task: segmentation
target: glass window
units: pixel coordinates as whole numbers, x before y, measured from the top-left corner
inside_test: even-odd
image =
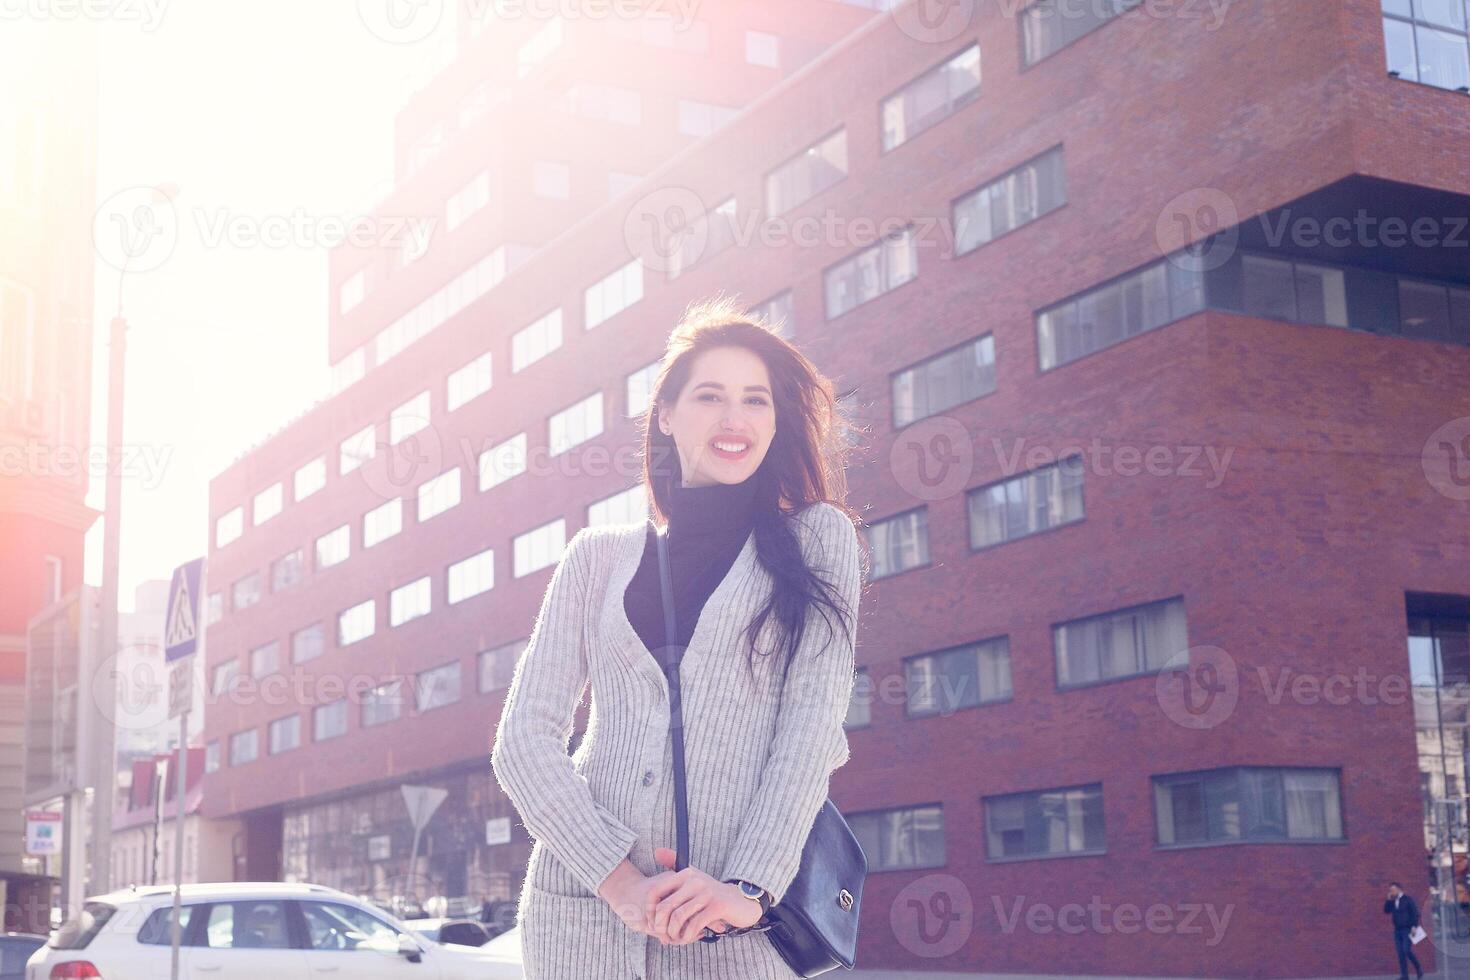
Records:
[[[917,273],[917,244],[912,227],[907,227],[862,250],[850,258],[829,268],[824,274],[826,297],[826,317],[830,320],[913,279]]]
[[[634,259],[586,289],[584,299],[584,329],[592,329],[643,298],[643,269],[640,259]]]
[[[776,217],[809,200],[847,175],[848,168],[846,134],[843,128],[786,161],[766,176],[766,209],[768,217]]]
[[[298,548],[288,553],[272,563],[271,572],[271,588],[273,592],[278,592],[298,584],[303,579],[304,561],[304,554],[302,549]]]
[[[375,436],[375,425],[370,424],[342,441],[339,445],[339,474],[346,474],[358,468],[364,462],[374,456],[376,447]]]
[[[431,578],[427,575],[394,589],[390,593],[390,626],[396,627],[427,614],[431,611],[432,598]]]
[[[994,335],[986,335],[930,358],[913,367],[896,372],[891,379],[894,422],[895,427],[902,427],[924,418],[937,414],[994,391],[996,386]]]
[[[609,524],[644,523],[648,517],[648,501],[646,489],[641,482],[633,487],[588,505],[588,526],[598,526]]]
[[[528,637],[481,652],[478,656],[478,691],[482,693],[508,688],[513,677],[515,666],[528,643]]]
[[[979,45],[974,44],[920,76],[883,102],[881,112],[884,151],[891,150],[935,125],[978,96],[981,78]]]
[[[1008,637],[998,638],[907,658],[904,662],[907,696],[907,712],[910,717],[945,714],[961,708],[1010,698],[1012,692]]]
[[[792,291],[788,289],[766,301],[751,308],[751,312],[762,319],[777,335],[790,340],[795,338],[794,305]]]
[[[394,680],[365,692],[361,705],[361,725],[366,728],[392,721],[400,717],[403,703],[401,680]]]
[[[139,929],[137,935],[137,942],[152,945],[172,945],[173,908],[171,904],[152,911]],[[180,927],[181,938],[187,929],[196,905],[182,904],[179,908],[178,920]]]
[[[338,646],[346,646],[372,635],[375,629],[375,599],[369,599],[342,612],[338,618]]]
[[[1144,0],[1098,0],[1086,3],[1077,3],[1066,0],[1037,0],[1022,11],[1022,51],[1023,67],[1030,67],[1140,4]]]
[[[869,871],[879,871],[939,867],[945,864],[944,826],[942,807],[937,804],[888,811],[847,814],[846,819],[869,862]]]
[[[260,678],[278,671],[280,666],[280,645],[278,641],[272,641],[250,651],[250,661],[251,677]]]
[[[526,471],[528,454],[526,433],[522,432],[482,452],[479,457],[479,490],[484,491]]]
[[[1247,841],[1336,840],[1342,837],[1338,770],[1332,769],[1309,769],[1242,767],[1153,777],[1158,843],[1165,845]]]
[[[311,495],[324,487],[326,478],[326,458],[322,456],[315,459],[297,469],[293,477],[293,499],[299,501]]]
[[[297,748],[300,743],[300,715],[294,714],[289,716],[271,721],[268,730],[268,751],[272,754],[276,754]]]
[[[565,519],[560,518],[517,536],[513,540],[513,576],[518,578],[548,566],[558,561],[566,546]]]
[[[1161,669],[1177,654],[1189,648],[1183,598],[1172,598],[1162,601],[1056,625],[1053,632],[1059,687],[1130,677]]]
[[[418,712],[423,712],[459,701],[461,694],[461,676],[460,663],[456,661],[418,673],[416,677],[416,704]]]
[[[258,603],[261,597],[261,575],[256,572],[243,577],[235,582],[232,587],[232,606],[234,610],[238,611]]]
[[[402,498],[394,498],[369,511],[364,515],[363,530],[363,547],[371,547],[401,532],[402,528]]]
[[[480,395],[490,390],[492,386],[492,352],[485,352],[449,375],[447,380],[446,403],[446,411],[453,411]]]
[[[447,574],[447,603],[453,604],[488,591],[494,586],[494,553],[492,548],[483,551],[450,565]]]
[[[417,519],[421,524],[458,505],[461,500],[461,470],[457,467],[426,481],[419,486],[417,494]]]
[[[300,901],[300,907],[306,923],[310,950],[316,950],[397,952],[400,934],[392,927],[361,909],[343,904],[314,901]]]
[[[856,669],[853,689],[849,702],[848,710],[843,723],[845,730],[865,727],[871,723],[871,706],[874,694],[874,687],[870,673],[866,667]]]
[[[603,420],[602,392],[597,391],[567,408],[552,415],[549,420],[549,455],[555,456],[603,433]]]
[[[316,568],[323,569],[344,561],[350,555],[351,543],[351,532],[350,525],[345,524],[316,539]]]
[[[1012,230],[1037,219],[1066,203],[1065,173],[1063,147],[1057,146],[956,200],[952,208],[955,233],[955,255],[962,255]]]
[[[323,624],[318,622],[293,632],[291,639],[291,656],[293,664],[300,664],[314,659],[323,653],[325,641]]]
[[[242,506],[237,506],[219,517],[216,522],[215,539],[216,548],[222,547],[237,539],[242,534],[243,520],[243,510]]]
[[[261,948],[282,949],[291,948],[284,904],[280,901],[266,900],[262,901],[243,901],[211,904],[205,924],[205,945],[211,948]]]
[[[347,700],[344,698],[313,708],[313,735],[315,741],[321,741],[346,734],[347,726]]]
[[[989,797],[985,799],[987,842],[987,858],[991,860],[1072,854],[1101,853],[1106,849],[1101,784],[1083,786]]]
[[[558,307],[512,335],[512,373],[517,373],[562,346],[562,309]]]
[[[258,752],[258,730],[251,729],[245,731],[233,733],[230,737],[230,764],[234,766],[250,762],[257,758]]]
[[[253,498],[252,513],[252,524],[258,526],[280,513],[283,505],[283,485],[278,482],[261,491]]]
[[[981,548],[1010,541],[1084,518],[1083,495],[1083,478],[1084,462],[1082,456],[1074,456],[1019,476],[972,490],[967,494],[971,548]]]
[[[865,529],[872,558],[871,576],[875,579],[928,564],[929,556],[927,529],[927,508],[922,507],[874,523]]]
[[[626,413],[628,417],[642,416],[647,410],[652,400],[652,395],[661,366],[662,361],[655,361],[626,376]]]

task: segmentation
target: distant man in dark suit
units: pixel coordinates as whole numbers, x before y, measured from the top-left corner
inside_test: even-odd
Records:
[[[1418,978],[1423,978],[1423,970],[1413,951],[1410,933],[1413,928],[1420,925],[1420,917],[1419,910],[1414,900],[1403,891],[1399,883],[1392,882],[1388,891],[1388,899],[1384,904],[1384,913],[1391,916],[1394,932],[1394,939],[1400,970],[1400,980],[1408,980],[1407,964],[1412,961]]]

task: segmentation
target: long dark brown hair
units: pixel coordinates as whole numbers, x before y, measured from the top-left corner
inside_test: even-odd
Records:
[[[650,508],[658,525],[667,524],[669,496],[683,480],[682,465],[673,436],[662,433],[657,421],[661,406],[674,404],[690,378],[693,362],[701,353],[717,347],[743,347],[761,358],[770,377],[776,421],[774,436],[760,465],[748,479],[754,481],[753,528],[758,559],[774,581],[771,596],[747,628],[748,662],[753,671],[755,656],[771,657],[772,653],[756,649],[756,640],[768,619],[775,615],[783,636],[782,684],[806,629],[809,608],[825,606],[837,615],[845,631],[855,631],[855,610],[849,610],[833,585],[809,569],[788,516],[823,500],[837,507],[858,526],[861,520],[846,503],[846,459],[854,442],[849,436],[859,428],[840,411],[831,380],[760,315],[750,312],[728,296],[717,296],[689,306],[670,336],[642,423],[644,427],[643,480],[650,493]],[[865,581],[867,560],[859,535],[861,571]],[[833,624],[825,611],[821,613],[830,633]]]

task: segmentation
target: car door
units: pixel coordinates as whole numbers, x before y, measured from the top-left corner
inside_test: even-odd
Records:
[[[438,971],[427,955],[416,963],[398,952],[401,935],[407,935],[422,948],[431,944],[422,938],[403,932],[381,919],[358,907],[328,900],[299,900],[293,903],[303,919],[306,949],[304,953],[309,980],[394,980],[405,977],[414,980],[438,980]]]
[[[208,905],[201,932],[190,932],[197,939],[188,950],[184,973],[192,980],[303,980],[307,977],[303,950],[293,943],[286,902],[278,899],[243,899],[238,901],[215,902]]]

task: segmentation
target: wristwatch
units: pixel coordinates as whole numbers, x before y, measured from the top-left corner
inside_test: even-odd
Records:
[[[744,880],[732,878],[725,881],[737,885],[744,897],[760,903],[762,918],[768,912],[771,905],[770,896],[765,890],[754,884]]]

